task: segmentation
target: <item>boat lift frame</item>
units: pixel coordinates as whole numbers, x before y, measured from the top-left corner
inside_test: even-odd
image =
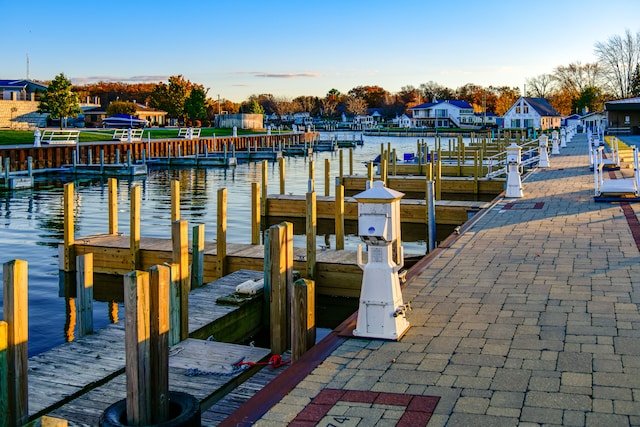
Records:
[[[605,169],[605,165],[608,164],[603,157],[604,146],[598,146],[593,148],[594,170],[594,181],[595,191],[594,200],[598,202],[609,202],[622,201],[633,202],[640,201],[640,182],[638,152],[637,148],[633,146],[634,168],[633,178],[613,179],[604,179],[604,173],[613,169]]]

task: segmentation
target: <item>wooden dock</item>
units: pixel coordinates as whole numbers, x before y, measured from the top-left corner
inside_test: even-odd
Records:
[[[439,200],[435,202],[436,224],[461,225],[477,212],[488,207],[491,203],[479,201],[465,201]],[[267,200],[266,214],[270,217],[281,217],[304,218],[306,214],[306,202],[305,195],[281,195],[268,195]],[[427,224],[427,206],[425,200],[403,199],[400,202],[400,217],[402,223]],[[317,209],[316,214],[318,219],[335,219],[335,197],[317,196]],[[345,220],[358,220],[358,203],[353,197],[344,197],[344,210]],[[424,178],[420,181],[424,182]]]
[[[497,195],[504,191],[506,180],[498,178],[493,179],[468,177],[446,176],[443,175],[440,182],[442,193],[461,194]],[[410,196],[423,195],[426,193],[426,179],[423,172],[421,176],[416,171],[416,175],[398,176],[388,175],[387,180],[387,186],[393,189],[404,193]],[[352,195],[365,190],[368,178],[363,175],[347,175],[342,177],[342,184],[345,190],[345,194]]]
[[[338,250],[322,250],[316,254],[316,289],[319,294],[350,297],[359,297],[363,271],[357,266],[356,260],[357,256],[356,251]],[[122,234],[114,235],[103,234],[76,238],[74,242],[76,256],[93,253],[95,272],[107,274],[125,274],[131,271],[130,256],[130,237]],[[243,270],[252,270],[262,272],[264,267],[264,246],[258,245],[228,243],[224,268],[227,273]],[[154,265],[172,261],[172,239],[142,237],[140,241],[140,269],[147,269]],[[204,281],[209,282],[220,278],[217,269],[217,251],[215,243],[206,243],[204,250]],[[306,248],[294,248],[294,270],[306,271]]]
[[[93,334],[84,336],[29,359],[28,385],[29,393],[29,414],[32,419],[46,414],[68,420],[71,425],[98,425],[98,418],[109,405],[126,397],[125,374],[124,321],[110,325]],[[241,359],[254,362],[267,360],[270,353],[268,349],[196,339],[192,336],[200,334],[210,325],[240,310],[237,306],[223,306],[215,303],[217,298],[232,293],[236,285],[244,281],[262,276],[262,272],[244,271],[231,274],[215,282],[193,290],[189,296],[189,324],[190,338],[171,347],[169,363],[169,384],[171,390],[188,392],[200,400],[202,407],[206,409],[230,390],[255,372],[257,368],[233,370],[233,364]]]

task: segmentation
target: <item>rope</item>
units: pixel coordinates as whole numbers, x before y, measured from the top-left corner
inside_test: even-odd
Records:
[[[248,366],[232,365],[231,369],[225,372],[213,371],[205,371],[195,368],[186,369],[184,375],[189,377],[210,375],[215,376],[222,376],[235,375],[249,368]],[[223,367],[225,370],[230,368]]]
[[[274,369],[282,366],[287,364],[291,362],[291,360],[283,361],[281,355],[274,355],[266,362],[252,362],[248,361],[246,362],[242,361],[236,362],[235,366],[247,365],[248,366],[265,365],[269,365]]]

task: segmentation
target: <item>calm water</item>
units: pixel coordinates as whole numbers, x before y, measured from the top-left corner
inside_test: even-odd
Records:
[[[108,199],[107,180],[99,178],[88,179],[57,176],[37,176],[35,189],[0,193],[0,263],[22,258],[29,264],[29,355],[35,355],[67,340],[68,302],[64,295],[64,285],[58,270],[58,244],[63,238],[63,185],[73,180],[76,191],[76,238],[108,231]],[[129,192],[132,185],[140,185],[142,189],[141,218],[141,236],[170,238],[170,182],[178,178],[181,182],[181,218],[189,221],[190,225],[205,223],[205,239],[210,242],[216,238],[217,190],[227,187],[228,243],[250,243],[250,203],[252,182],[261,182],[261,164],[249,163],[226,169],[154,169],[145,179],[119,180],[119,232],[129,234]],[[416,138],[364,137],[365,145],[354,149],[354,174],[366,175],[366,167],[361,163],[373,159],[380,151],[380,144],[390,142],[400,158],[404,152],[416,152]],[[303,194],[307,191],[308,159],[289,157],[286,161],[286,193]],[[331,177],[339,175],[339,156],[337,151],[332,153],[315,153],[312,159],[315,163],[315,188],[318,195],[324,195],[325,158],[331,158]],[[103,301],[94,301],[94,328],[99,329],[109,323],[107,298],[95,297]],[[269,163],[268,190],[269,194],[279,192],[279,173],[277,163]],[[405,253],[424,254],[426,250],[424,240],[404,243]],[[361,239],[352,235],[345,238],[345,249],[355,249]],[[334,236],[318,234],[318,245],[333,246]],[[295,235],[293,245],[303,247],[307,244],[305,235]],[[344,175],[349,173],[348,150],[344,150]],[[330,195],[334,194],[334,179],[331,179]]]

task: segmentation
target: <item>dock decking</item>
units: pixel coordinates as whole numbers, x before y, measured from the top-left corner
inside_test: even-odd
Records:
[[[126,397],[125,378],[124,320],[90,334],[59,346],[49,351],[29,358],[28,388],[29,392],[29,415],[34,417],[46,414],[59,417],[83,425],[95,426],[100,415],[109,405]],[[171,390],[184,391],[197,396],[204,408],[225,394],[228,386],[239,382],[249,375],[248,369],[231,372],[231,365],[241,359],[257,362],[270,356],[270,350],[190,338],[171,347],[169,384]],[[192,337],[212,323],[240,309],[235,306],[216,305],[215,300],[219,297],[233,293],[236,285],[244,281],[261,277],[263,272],[239,271],[207,285],[193,290],[189,296],[189,330]],[[185,375],[185,369],[198,369],[211,374],[192,376]]]

